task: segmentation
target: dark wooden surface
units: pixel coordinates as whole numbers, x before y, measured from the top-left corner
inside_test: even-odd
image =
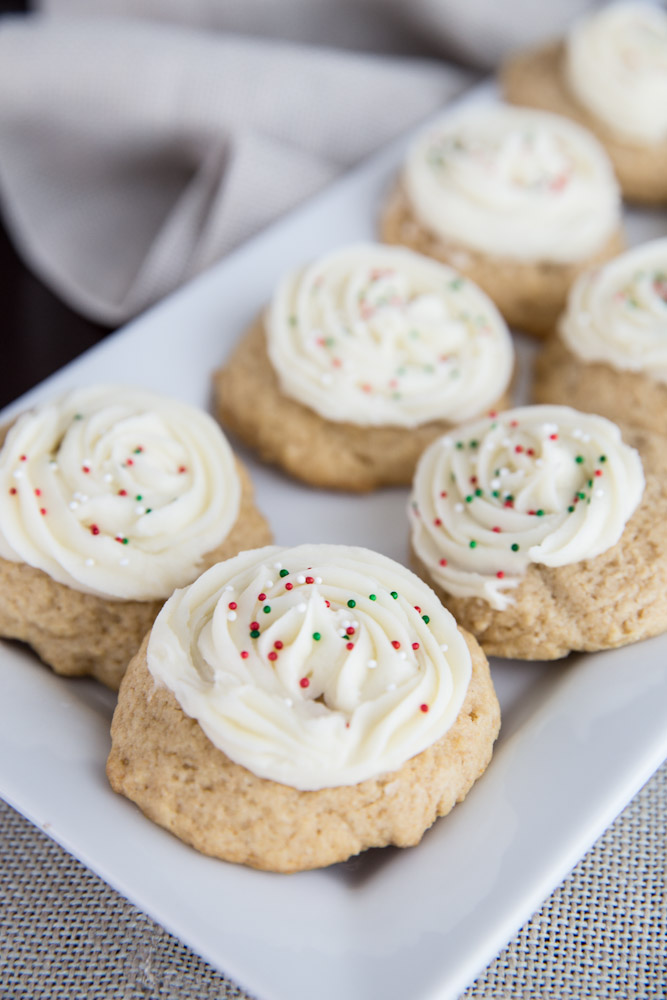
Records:
[[[46,288],[23,264],[16,253],[5,230],[0,227],[0,338],[2,345],[0,367],[0,407],[5,405],[99,341],[109,332],[109,328],[92,323],[71,310]]]

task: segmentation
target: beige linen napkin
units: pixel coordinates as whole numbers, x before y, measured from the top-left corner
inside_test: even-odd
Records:
[[[28,265],[73,308],[103,323],[116,324],[137,313],[204,268],[269,221],[330,181],[334,176],[447,101],[470,80],[466,73],[443,63],[388,58],[222,34],[138,19],[31,16],[5,19],[0,28],[0,193],[5,224]]]

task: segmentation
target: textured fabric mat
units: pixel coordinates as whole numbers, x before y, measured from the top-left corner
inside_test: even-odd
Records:
[[[153,1000],[246,1000],[247,995],[116,893],[7,805],[0,802],[0,997],[4,1000]],[[464,994],[464,1000],[666,1000],[667,995],[667,894],[665,885],[667,810],[667,768],[665,764],[502,953]]]

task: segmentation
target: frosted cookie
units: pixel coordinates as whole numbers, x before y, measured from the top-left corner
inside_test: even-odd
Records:
[[[266,460],[277,463],[293,475],[315,485],[361,491],[384,485],[409,484],[418,456],[429,441],[460,421],[507,404],[506,392],[513,372],[514,356],[510,334],[494,305],[481,291],[454,271],[408,250],[370,244],[347,247],[318,260],[282,281],[265,313],[246,334],[225,366],[214,376],[218,418]]]
[[[165,600],[177,586],[191,582],[207,566],[238,551],[270,540],[269,528],[253,504],[249,478],[236,461],[224,436],[211,416],[181,402],[137,389],[113,385],[79,389],[20,416],[6,434],[0,455],[0,636],[27,641],[56,672],[69,675],[91,675],[116,688],[128,663]]]
[[[559,323],[558,336],[546,345],[536,361],[534,396],[541,403],[562,403],[667,435],[667,239],[660,239],[640,246],[620,256],[600,269],[582,275],[572,289],[566,310]]]
[[[368,549],[329,545],[304,545],[289,549],[267,546],[212,567],[187,589],[177,591],[166,604],[123,681],[112,726],[112,748],[106,769],[113,788],[136,802],[147,816],[206,854],[263,869],[288,872],[329,865],[373,846],[416,844],[436,818],[450,811],[487,767],[499,725],[499,711],[486,660],[477,643],[461,631],[430,588],[404,567]]]
[[[540,336],[550,332],[563,307],[569,287],[582,269],[611,257],[622,249],[619,191],[609,160],[595,137],[567,119],[545,112],[495,105],[487,108],[465,108],[450,114],[420,134],[411,147],[399,182],[390,196],[381,220],[381,233],[384,241],[406,245],[455,267],[487,292],[510,325]]]
[[[547,109],[574,119],[595,133],[608,151],[626,198],[637,202],[658,203],[667,201],[667,15],[661,7],[647,3],[619,3],[606,6],[587,15],[575,23],[565,39],[516,56],[508,61],[500,74],[506,99],[518,104]]]
[[[618,426],[603,418],[556,406],[532,406],[509,411],[492,420],[474,422],[432,444],[422,456],[416,472],[409,512],[416,567],[461,623],[475,634],[487,654],[528,659],[554,659],[574,650],[599,650],[623,645],[667,630],[667,457],[662,438],[643,431],[627,431],[625,444]]]

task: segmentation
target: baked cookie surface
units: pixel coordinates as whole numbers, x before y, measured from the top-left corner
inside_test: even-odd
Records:
[[[487,292],[510,325],[541,336],[548,334],[563,307],[569,287],[582,270],[617,253],[622,247],[619,194],[611,166],[601,146],[587,132],[565,118],[545,112],[501,106],[482,111],[478,109],[448,115],[418,136],[407,156],[401,176],[389,197],[380,220],[380,234],[386,242],[405,245],[456,267]]]
[[[409,483],[419,454],[430,441],[469,415],[506,406],[514,361],[510,334],[492,302],[473,285],[452,270],[403,249],[369,245],[351,247],[326,257],[283,282],[268,309],[244,335],[227,363],[213,376],[218,419],[264,458],[312,485],[358,491]]]
[[[667,433],[667,239],[659,239],[637,246],[596,271],[582,275],[571,291],[566,311],[559,321],[557,334],[537,357],[533,390],[536,401],[544,403],[565,403],[584,411],[598,413],[610,419],[663,434]]]
[[[568,74],[568,42],[557,41],[511,57],[502,67],[500,75],[502,90],[506,99],[515,104],[548,110],[564,115],[578,122],[594,133],[603,144],[612,162],[625,197],[633,202],[651,204],[667,201],[667,130],[662,109],[665,104],[649,81],[638,81],[641,71],[637,67],[646,67],[647,57],[630,55],[627,32],[619,33],[614,44],[618,56],[609,67],[593,49],[589,56],[577,55],[575,81]],[[577,96],[575,82],[583,76],[587,68],[591,85],[603,100],[610,103],[610,116],[605,119],[596,112],[596,105],[586,104],[587,91]],[[663,117],[663,128],[654,133],[632,135],[632,125],[641,119],[652,108]],[[614,114],[624,105],[629,106],[620,129],[613,127]],[[620,59],[623,45],[626,49],[625,60]],[[623,134],[623,126],[630,129],[630,133]],[[636,88],[637,93],[634,102],[631,95]],[[614,96],[615,89],[620,90],[620,96]]]
[[[113,788],[135,801],[146,815],[203,852],[234,862],[286,873],[335,863],[372,846],[417,844],[425,830],[461,800],[488,764],[500,717],[486,659],[473,638],[461,633],[431,591],[406,570],[372,552],[338,545],[260,550],[259,557],[264,573],[246,572],[253,553],[244,553],[230,565],[231,574],[217,566],[181,595],[189,616],[196,607],[225,627],[215,638],[219,661],[209,643],[180,633],[181,609],[168,603],[151,636],[131,663],[121,689],[112,728],[112,747],[107,770]],[[255,600],[255,583],[266,587],[266,572],[273,578],[259,603],[271,601],[269,622],[249,632],[245,619]],[[168,631],[178,631],[183,659],[203,662],[196,679],[166,651],[172,648]],[[290,569],[282,578],[272,565],[277,555]],[[208,627],[194,610],[198,636],[207,637]],[[316,576],[304,577],[302,554]],[[423,603],[413,607],[417,594]]]
[[[536,406],[510,411],[495,438],[484,437],[483,428],[476,427],[480,459],[471,458],[469,440],[460,451],[444,449],[453,462],[461,454],[461,466],[455,474],[461,489],[450,479],[448,459],[434,453],[437,443],[424,456],[416,477],[411,510],[413,554],[417,571],[428,581],[464,627],[474,632],[487,654],[526,659],[556,659],[574,651],[589,651],[616,647],[658,634],[667,629],[667,562],[663,511],[667,508],[667,461],[661,437],[644,430],[626,429],[621,440],[617,427],[599,417],[579,414],[565,407]],[[482,465],[486,457],[491,464],[487,472]],[[471,470],[478,483],[470,484]]]
[[[213,420],[198,410],[194,425],[187,420],[194,409],[168,399],[169,419],[151,409],[157,398],[132,389],[128,398],[116,387],[100,401],[95,390],[76,390],[63,400],[22,416],[4,435],[0,472],[5,494],[0,502],[0,636],[27,642],[56,672],[70,676],[92,675],[114,689],[179,576],[184,583],[208,566],[247,547],[270,541],[270,529],[255,507],[249,475],[234,458]],[[213,460],[219,467],[209,475],[205,468],[206,433],[214,437]],[[217,495],[213,502],[206,495],[214,488]],[[188,443],[188,434],[196,434],[198,441]]]

